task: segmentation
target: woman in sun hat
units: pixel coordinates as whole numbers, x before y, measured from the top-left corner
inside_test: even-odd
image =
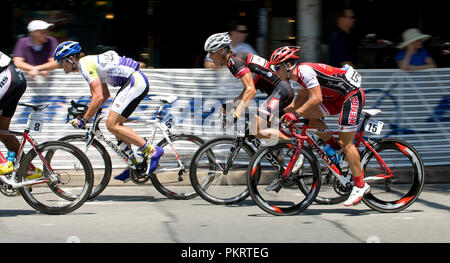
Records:
[[[398,67],[403,70],[419,70],[429,68],[435,68],[436,64],[430,55],[423,47],[423,42],[432,37],[426,34],[422,34],[419,30],[415,28],[411,28],[403,32],[402,36],[404,40],[396,47],[403,50],[398,53],[395,58],[397,62]]]

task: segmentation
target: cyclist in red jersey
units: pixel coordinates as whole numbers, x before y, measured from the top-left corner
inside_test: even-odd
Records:
[[[231,48],[231,41],[228,32],[214,34],[207,39],[205,43],[205,49],[216,65],[226,65],[230,71],[235,77],[240,79],[244,87],[243,91],[234,101],[236,108],[232,115],[228,115],[227,123],[232,123],[236,122],[244,111],[255,97],[257,89],[269,95],[265,102],[258,108],[258,114],[256,124],[257,137],[262,138],[276,138],[289,139],[277,129],[263,129],[260,127],[266,127],[273,117],[273,113],[278,112],[280,116],[284,115],[283,109],[292,102],[295,94],[287,81],[282,81],[278,75],[270,67],[270,63],[262,57],[247,53],[240,53],[234,54]]]
[[[291,104],[285,110],[287,113],[281,119],[288,124],[302,117],[310,119],[310,125],[322,129],[328,128],[321,118],[332,115],[339,114],[339,144],[331,135],[320,133],[317,134],[333,148],[337,149],[342,148],[346,156],[352,174],[354,185],[348,200],[343,204],[347,206],[356,205],[360,201],[364,194],[370,191],[370,186],[364,182],[364,175],[361,169],[360,158],[358,150],[353,143],[358,125],[360,114],[365,102],[364,91],[360,88],[361,82],[361,76],[351,67],[347,65],[342,68],[336,68],[325,64],[317,63],[300,63],[300,47],[294,46],[285,46],[277,49],[271,54],[270,62],[275,68],[282,79],[289,80],[292,85],[298,85],[298,95]]]

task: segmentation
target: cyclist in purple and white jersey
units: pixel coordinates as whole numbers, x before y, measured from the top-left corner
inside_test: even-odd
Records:
[[[62,67],[66,74],[79,71],[89,84],[90,90],[92,97],[90,105],[83,118],[76,118],[71,121],[72,125],[76,128],[84,128],[89,121],[110,96],[108,85],[121,87],[116,96],[111,106],[111,110],[108,115],[106,123],[107,129],[116,137],[119,142],[124,141],[127,145],[134,144],[150,159],[146,173],[150,174],[156,169],[160,158],[164,152],[162,148],[152,145],[129,127],[123,125],[126,119],[129,117],[149,91],[149,83],[147,78],[139,68],[139,63],[130,58],[120,56],[114,51],[108,51],[102,54],[85,56],[81,52],[81,48],[78,42],[70,41],[59,44],[54,53],[54,60],[58,62]],[[115,178],[121,180],[126,180],[129,175],[125,174],[124,178]]]

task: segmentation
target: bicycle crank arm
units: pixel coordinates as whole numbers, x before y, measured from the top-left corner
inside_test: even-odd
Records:
[[[155,171],[158,173],[167,172],[176,172],[180,171],[181,168],[179,167],[175,167],[177,168],[159,168]]]
[[[370,177],[365,177],[364,180],[366,182],[383,181],[381,180],[389,179],[394,182],[395,181],[397,181],[392,179],[391,180],[392,176],[368,176]]]

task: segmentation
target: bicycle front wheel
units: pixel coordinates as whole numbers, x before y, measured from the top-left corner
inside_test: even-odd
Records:
[[[91,193],[89,199],[93,199],[103,192],[109,183],[111,177],[112,171],[112,167],[110,155],[106,149],[98,140],[94,139],[87,149],[86,144],[87,139],[86,135],[80,134],[73,134],[75,135],[70,135],[60,138],[59,141],[68,142],[76,146],[84,152],[91,162],[93,170],[94,176],[94,185]]]
[[[169,138],[171,142],[170,144],[165,138],[156,145],[164,149],[164,154],[160,159],[158,168],[150,177],[153,185],[160,193],[169,198],[179,200],[186,200],[194,198],[198,195],[193,188],[188,175],[189,170],[192,157],[198,148],[205,142],[198,137],[193,135],[174,135]]]
[[[37,146],[39,154],[33,149],[28,152],[20,163],[20,167],[18,173],[18,182],[27,182],[40,176],[32,175],[30,177],[29,172],[30,168],[38,168],[42,173],[42,178],[48,179],[46,184],[39,184],[19,188],[20,193],[27,203],[37,210],[45,214],[60,215],[69,213],[79,208],[88,198],[92,190],[93,184],[93,172],[89,160],[81,150],[74,146],[68,143],[59,141],[46,142]],[[58,178],[57,182],[50,182],[50,172]]]
[[[229,137],[221,137],[212,140],[206,143],[196,151],[193,157],[190,169],[190,176],[191,182],[196,192],[205,200],[213,204],[220,205],[229,205],[238,203],[246,199],[249,195],[246,184],[246,176],[248,164],[255,151],[245,142],[238,142],[237,139]]]
[[[397,212],[407,208],[419,197],[424,185],[425,177],[423,161],[418,153],[410,144],[398,139],[383,139],[372,146],[392,173],[392,178],[383,166],[381,161],[377,160],[374,153],[367,148],[361,156],[361,162],[365,175],[365,180],[371,187],[371,191],[362,198],[363,202],[371,208],[381,212]]]
[[[300,169],[286,178],[283,174],[292,157],[297,145],[290,141],[280,141],[277,145],[262,147],[253,157],[249,165],[247,177],[247,183],[250,194],[254,202],[263,210],[272,215],[292,215],[297,214],[306,209],[315,199],[320,189],[321,184],[319,167],[317,159],[309,148],[304,147],[301,153],[304,157],[303,165]],[[305,187],[305,182],[308,182],[308,187]]]

